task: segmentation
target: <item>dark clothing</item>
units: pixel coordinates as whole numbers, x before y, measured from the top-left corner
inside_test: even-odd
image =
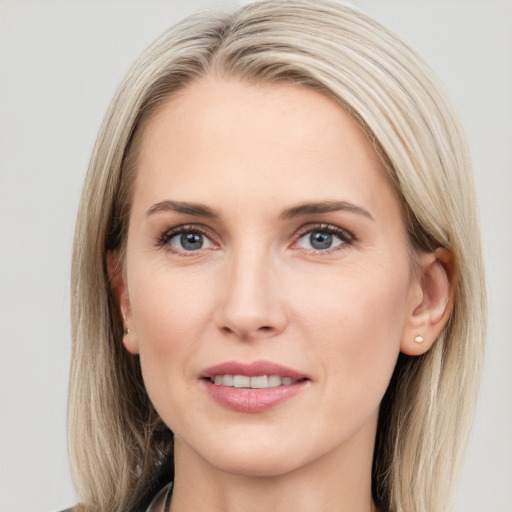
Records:
[[[147,490],[141,497],[136,505],[131,508],[128,512],[147,512],[150,505],[153,500],[161,490],[169,484],[169,482],[174,480],[174,472],[173,461],[171,460],[161,466],[157,474],[150,481],[146,486]],[[68,508],[60,512],[74,512],[74,508]]]

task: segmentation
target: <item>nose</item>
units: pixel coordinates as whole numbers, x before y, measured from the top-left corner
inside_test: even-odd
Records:
[[[258,338],[269,338],[281,333],[285,328],[287,323],[285,294],[279,278],[278,265],[267,255],[245,250],[245,254],[233,255],[226,266],[219,292],[219,299],[214,316],[217,327],[226,334],[233,336],[244,341],[248,341]]]

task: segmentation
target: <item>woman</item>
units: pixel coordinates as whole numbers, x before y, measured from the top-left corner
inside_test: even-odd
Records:
[[[122,83],[102,126],[86,180],[76,230],[73,275],[73,363],[69,405],[71,449],[76,484],[83,502],[77,510],[259,510],[446,511],[471,420],[480,369],[485,323],[484,286],[478,224],[468,152],[453,110],[424,63],[392,33],[356,10],[330,2],[274,1],[252,4],[232,14],[196,15],[178,24],[147,50]]]

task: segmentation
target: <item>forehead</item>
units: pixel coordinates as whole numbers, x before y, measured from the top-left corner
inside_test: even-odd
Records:
[[[310,88],[288,84],[274,84],[254,85],[239,81],[207,77],[197,81],[169,99],[148,122],[142,136],[135,189],[136,196],[149,206],[167,194],[177,199],[211,203],[225,203],[226,196],[245,205],[272,197],[275,205],[287,202],[348,199],[376,203],[395,198],[377,154],[364,132],[344,109],[333,100]]]

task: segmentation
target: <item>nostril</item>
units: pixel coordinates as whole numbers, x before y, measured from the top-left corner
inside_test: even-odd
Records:
[[[232,328],[228,326],[222,326],[221,331],[228,335],[235,335],[239,336],[244,339],[248,339],[255,335],[265,335],[274,332],[275,328],[271,326],[264,325],[251,332],[250,330],[241,329],[237,330]]]

